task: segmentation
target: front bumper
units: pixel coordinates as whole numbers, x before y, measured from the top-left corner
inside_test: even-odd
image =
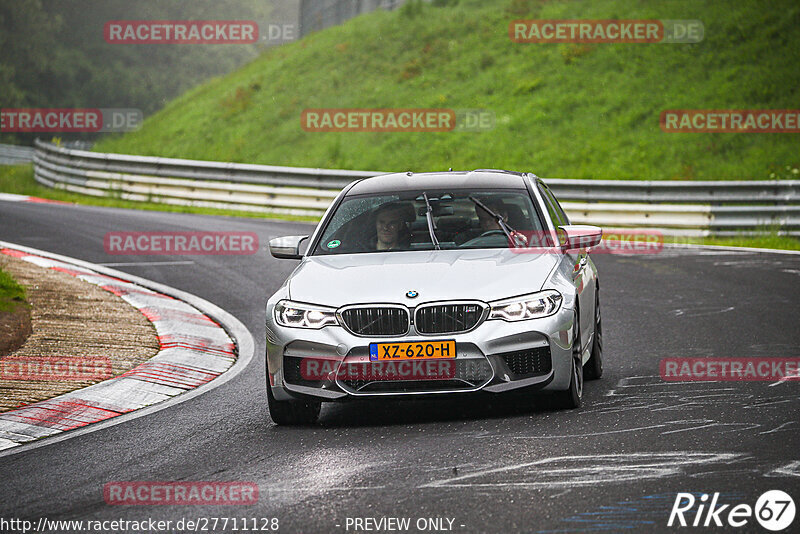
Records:
[[[568,388],[571,373],[573,313],[571,309],[562,307],[556,314],[548,317],[512,323],[498,320],[484,321],[475,329],[462,334],[420,335],[413,329],[403,338],[364,337],[353,335],[340,326],[329,326],[318,330],[283,327],[274,323],[272,306],[267,306],[267,363],[268,381],[277,400],[288,400],[296,397],[309,396],[331,401],[359,397],[454,394],[482,391],[497,393],[523,388],[539,388],[545,390],[563,390]],[[412,379],[372,379],[375,375],[354,374],[350,369],[364,369],[369,361],[369,343],[426,340],[454,339],[456,343],[456,358],[452,360],[448,375],[430,380],[420,379],[410,366],[424,362],[409,362],[404,369],[411,370]],[[326,374],[315,373],[309,380],[307,364],[313,361],[316,369],[331,370]]]

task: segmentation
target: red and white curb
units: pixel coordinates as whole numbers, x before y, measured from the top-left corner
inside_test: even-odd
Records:
[[[30,196],[16,194],[6,193],[0,193],[0,201],[19,202],[39,203],[58,204],[70,204],[70,203],[62,201],[48,199]]]
[[[237,373],[249,362],[253,351],[252,338],[242,324],[215,306],[191,295],[123,273],[77,260],[7,243],[0,242],[0,252],[43,267],[63,272],[112,292],[142,312],[154,324],[161,348],[156,356],[123,374],[97,384],[0,414],[0,450],[9,449],[57,434],[121,416],[171,399],[207,384],[233,367],[237,362],[237,347],[224,328],[199,308],[208,308],[216,318],[222,318],[236,338],[245,338],[246,361],[240,362]],[[165,289],[177,296],[171,296],[155,289]]]

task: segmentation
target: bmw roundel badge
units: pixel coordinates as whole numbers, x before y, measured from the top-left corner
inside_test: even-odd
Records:
[[[418,292],[413,290],[411,290],[406,293],[406,297],[409,298],[415,298],[418,296]]]

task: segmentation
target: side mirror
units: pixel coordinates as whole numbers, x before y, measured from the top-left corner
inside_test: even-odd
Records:
[[[275,238],[269,241],[269,249],[272,256],[281,259],[302,259],[302,255],[299,251],[299,247],[302,241],[306,240],[309,236],[288,236]]]
[[[558,227],[558,235],[560,247],[565,250],[573,250],[593,247],[599,244],[602,238],[602,229],[596,226],[584,225],[565,225]]]

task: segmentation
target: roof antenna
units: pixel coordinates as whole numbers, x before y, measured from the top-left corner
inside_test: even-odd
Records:
[[[410,170],[406,172],[407,177],[408,176],[412,176],[413,172],[412,174],[412,170],[411,172]]]

